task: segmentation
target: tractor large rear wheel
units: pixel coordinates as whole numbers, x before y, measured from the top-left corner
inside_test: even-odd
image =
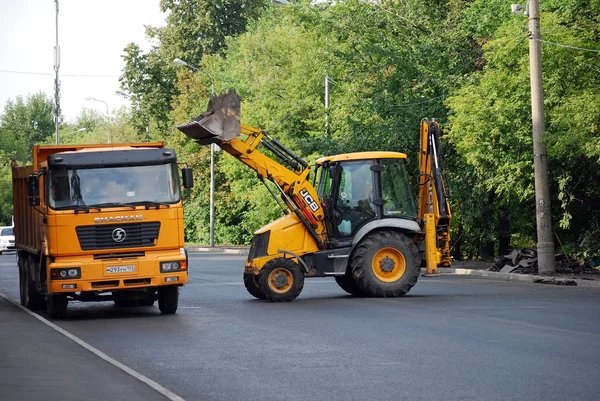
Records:
[[[420,271],[420,258],[418,249],[409,238],[398,232],[389,230],[375,232],[364,238],[354,250],[351,261],[352,275],[358,288],[368,296],[377,297],[398,297],[404,295],[416,284]]]
[[[302,291],[304,284],[304,274],[299,265],[290,259],[282,258],[275,258],[266,263],[263,267],[259,276],[259,280],[260,288],[268,300],[276,302],[284,302],[294,300]]]
[[[249,293],[253,296],[258,299],[266,299],[265,295],[261,289],[259,283],[259,276],[254,274],[244,273],[243,278],[244,283],[245,287]]]

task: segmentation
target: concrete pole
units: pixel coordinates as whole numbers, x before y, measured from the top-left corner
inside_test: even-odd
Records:
[[[55,106],[54,113],[55,123],[56,145],[60,144],[59,132],[60,118],[61,109],[60,106],[60,83],[59,79],[60,57],[60,48],[58,42],[58,24],[59,4],[58,0],[55,0],[56,16],[56,28],[55,32],[56,36],[56,44],[54,48],[54,59],[55,81]]]
[[[545,274],[555,272],[555,254],[551,216],[551,207],[549,185],[549,179],[546,147],[544,141],[545,122],[543,98],[543,91],[541,59],[540,29],[539,6],[539,0],[529,0],[529,46],[532,116],[532,127],[534,159],[535,190],[536,202],[537,247],[539,272]]]

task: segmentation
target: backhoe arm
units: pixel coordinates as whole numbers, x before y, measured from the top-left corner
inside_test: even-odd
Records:
[[[319,249],[325,249],[324,240],[326,232],[323,221],[324,213],[315,189],[307,179],[310,169],[306,162],[260,129],[240,124],[240,98],[233,90],[228,93],[211,97],[207,111],[191,121],[177,126],[179,130],[198,143],[203,144],[214,143],[256,172],[261,180],[268,180],[276,184],[288,209],[297,215],[315,240]],[[261,145],[282,161],[281,163],[259,150],[257,145]],[[274,195],[276,201],[281,204],[279,199]],[[244,135],[245,139],[240,139],[240,135]]]
[[[438,266],[447,267],[451,265],[450,250],[450,234],[451,212],[441,172],[441,161],[439,155],[439,124],[435,121],[422,120],[420,124],[420,134],[419,181],[418,216],[425,235],[425,246],[427,274],[436,274]]]

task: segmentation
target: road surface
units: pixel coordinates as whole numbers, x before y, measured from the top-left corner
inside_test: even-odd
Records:
[[[70,303],[68,320],[53,322],[83,341],[188,401],[196,400],[227,401],[233,400],[340,401],[391,400],[599,400],[600,396],[600,290],[487,280],[453,276],[422,278],[406,297],[395,299],[365,299],[349,297],[331,278],[307,279],[303,293],[292,303],[278,303],[256,300],[246,292],[241,279],[244,256],[193,251],[190,255],[190,283],[182,289],[178,315],[161,316],[157,307],[117,308],[111,303]],[[18,301],[18,277],[14,254],[0,256],[0,292]],[[44,331],[40,331],[37,340],[42,344],[46,341]],[[3,322],[2,331],[19,330]],[[116,369],[114,376],[123,380],[124,373]],[[98,359],[90,351],[89,360]]]

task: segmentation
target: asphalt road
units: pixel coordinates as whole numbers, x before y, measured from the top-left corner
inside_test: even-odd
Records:
[[[190,282],[181,292],[179,313],[172,316],[161,316],[156,307],[116,308],[110,303],[88,304],[72,303],[67,320],[55,323],[94,347],[153,380],[186,400],[297,400],[326,401],[375,400],[600,400],[600,290],[575,287],[561,287],[447,276],[421,279],[407,296],[397,299],[364,299],[347,296],[332,279],[308,279],[300,297],[292,303],[274,303],[252,299],[240,281],[244,256],[206,253],[190,253]],[[0,292],[18,300],[17,271],[13,255],[0,256]]]

